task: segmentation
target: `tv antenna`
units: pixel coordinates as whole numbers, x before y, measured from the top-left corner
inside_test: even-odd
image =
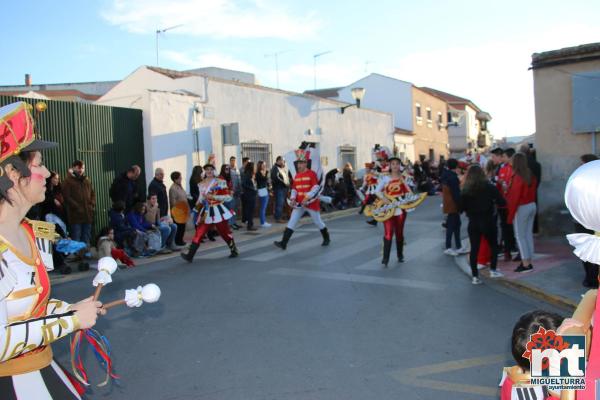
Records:
[[[156,65],[158,68],[159,64],[159,38],[160,34],[163,34],[168,31],[171,30],[178,28],[184,25],[185,24],[180,24],[178,25],[162,29],[157,29],[156,32]]]
[[[287,51],[281,51],[273,53],[267,54],[265,54],[265,58],[268,58],[273,57],[275,61],[276,77],[276,81],[277,89],[279,89],[279,79],[278,60],[278,56],[285,53],[289,52],[289,50],[285,50]]]

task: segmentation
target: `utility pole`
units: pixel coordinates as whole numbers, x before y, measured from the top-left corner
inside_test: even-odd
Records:
[[[155,40],[156,46],[156,65],[158,68],[159,64],[159,38],[160,34],[162,34],[170,30],[178,28],[184,25],[180,24],[178,25],[163,29],[157,29],[156,32],[156,42]]]
[[[285,51],[281,51],[269,54],[265,54],[265,58],[269,57],[273,57],[275,60],[276,80],[276,86],[278,90],[279,88],[279,80],[278,61],[278,56],[287,52],[289,52],[287,50]]]

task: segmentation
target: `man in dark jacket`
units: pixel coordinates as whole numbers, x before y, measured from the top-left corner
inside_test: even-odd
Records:
[[[143,201],[143,199],[139,193],[137,181],[141,173],[141,169],[138,165],[133,165],[126,171],[115,178],[110,189],[110,196],[112,201],[116,202],[120,201],[124,202],[127,212],[131,209],[135,203]]]
[[[66,211],[71,237],[74,241],[80,241],[85,243],[89,246],[91,238],[91,229],[94,218],[94,214],[96,203],[95,193],[90,180],[85,174],[85,166],[82,160],[75,160],[62,185],[62,193],[64,198]]]
[[[459,210],[460,194],[460,182],[457,174],[458,166],[458,160],[452,158],[447,161],[446,166],[440,177],[440,182],[442,186],[443,202],[443,212],[447,214],[446,229],[446,250],[443,252],[448,255],[455,256],[466,251],[462,247],[460,235],[461,222]],[[456,249],[452,249],[452,238],[454,234]]]
[[[150,183],[148,189],[148,195],[156,195],[160,212],[160,218],[167,217],[169,208],[167,191],[164,182],[164,170],[161,168],[157,168],[153,179]]]

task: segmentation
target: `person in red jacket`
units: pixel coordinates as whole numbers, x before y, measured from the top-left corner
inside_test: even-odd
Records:
[[[527,157],[521,153],[516,153],[511,160],[513,175],[506,195],[508,207],[507,223],[512,224],[522,260],[520,265],[515,270],[515,272],[527,272],[533,269],[531,261],[534,253],[533,232],[533,227],[536,210],[535,198],[537,185],[536,180],[528,166]]]
[[[288,242],[291,237],[298,222],[305,212],[309,214],[315,224],[319,228],[323,238],[322,246],[328,246],[330,243],[330,237],[327,228],[323,222],[320,215],[320,203],[319,196],[321,189],[317,174],[312,170],[307,168],[309,153],[301,148],[295,151],[297,162],[297,172],[293,179],[292,188],[290,198],[290,205],[292,209],[291,215],[281,241],[275,241],[274,244],[285,251]]]
[[[504,150],[503,149],[500,157],[502,161],[498,169],[495,181],[496,185],[502,196],[506,198],[509,185],[513,175],[513,169],[510,161],[516,150],[508,148]],[[513,226],[508,221],[507,215],[508,213],[507,208],[499,208],[498,211],[500,222],[502,237],[502,242],[504,249],[504,261],[511,261],[511,252],[517,249]]]

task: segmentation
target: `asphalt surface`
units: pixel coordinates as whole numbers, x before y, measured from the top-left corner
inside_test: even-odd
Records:
[[[112,310],[95,327],[110,339],[119,383],[100,388],[93,386],[88,399],[246,399],[345,399],[496,399],[502,366],[512,365],[509,342],[513,325],[521,314],[539,308],[562,312],[551,306],[493,284],[474,286],[449,257],[442,254],[444,232],[441,228],[440,198],[430,198],[407,217],[405,263],[397,264],[394,249],[389,270],[380,267],[382,228],[366,225],[362,216],[354,215],[327,222],[333,239],[330,247],[321,247],[318,229],[309,223],[296,231],[285,252],[271,245],[281,234],[249,240],[240,246],[240,258],[229,260],[227,248],[199,250],[193,265],[176,258],[117,272],[102,293],[101,300],[108,301],[122,297],[126,289],[153,282],[162,288],[161,302],[132,309],[124,307]],[[53,285],[53,297],[71,301],[90,296],[93,287],[88,279]],[[55,355],[63,365],[69,366],[68,339],[54,344]],[[89,350],[84,358],[94,384],[104,380]]]

